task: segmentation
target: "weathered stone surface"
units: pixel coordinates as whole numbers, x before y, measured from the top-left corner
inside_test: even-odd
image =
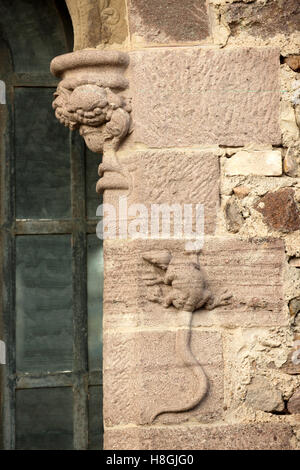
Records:
[[[175,344],[177,335],[185,334],[183,329],[178,331],[144,331],[128,333],[108,331],[104,336],[104,419],[107,426],[135,423],[136,424],[147,424],[159,411],[167,411],[155,419],[155,422],[176,423],[191,418],[196,421],[210,422],[220,418],[223,408],[223,363],[221,334],[214,332],[205,332],[193,331],[191,337],[191,349],[207,376],[209,383],[209,390],[207,395],[196,407],[189,411],[183,410],[198,399],[201,386],[198,376],[194,374],[193,368],[184,364],[177,352]],[[179,413],[171,413],[176,409]]]
[[[272,37],[279,33],[286,34],[286,35],[300,30],[300,6],[298,0],[267,0],[263,2],[255,2],[246,3],[242,1],[231,3],[222,7],[224,17],[230,28],[232,34],[236,34],[240,32],[245,31],[254,36],[259,36],[263,38]]]
[[[159,427],[155,428],[126,428],[113,430],[106,430],[105,435],[105,441],[104,445],[106,450],[220,450],[286,450],[291,449],[291,445],[292,431],[290,425],[280,424],[266,424],[251,424],[229,425],[220,426],[216,427],[208,426]]]
[[[151,203],[200,203],[204,204],[205,208],[209,207],[215,209],[218,200],[219,186],[219,168],[218,157],[209,151],[187,151],[165,150],[163,151],[152,151],[138,152],[137,157],[141,166],[141,191],[143,192],[142,201],[148,201]],[[211,204],[208,200],[212,200]]]
[[[253,408],[257,410],[261,410],[266,412],[283,411],[285,406],[283,400],[281,392],[274,387],[272,385],[266,378],[257,376],[253,380],[247,389],[246,403]]]
[[[287,407],[289,412],[293,414],[300,414],[300,387],[298,387],[289,400],[288,403]]]
[[[238,204],[236,199],[232,196],[226,203],[224,210],[227,230],[233,233],[237,233],[245,221],[242,215],[241,210]]]
[[[274,151],[256,151],[252,152],[242,151],[238,152],[230,158],[226,160],[225,167],[225,174],[230,176],[237,175],[251,175],[274,176],[280,176],[282,173],[282,160],[280,150]]]
[[[151,204],[169,204],[170,208],[175,205],[179,205],[180,213],[184,216],[184,204],[192,204],[193,222],[195,222],[196,210],[196,205],[202,204],[204,211],[204,234],[211,234],[215,232],[217,212],[219,205],[219,165],[218,156],[210,151],[154,150],[150,151],[136,151],[129,155],[120,156],[123,166],[129,169],[132,168],[133,189],[128,198],[128,208],[134,204],[143,204],[148,211],[144,219],[148,217],[148,221],[145,225],[146,231],[151,232]],[[112,191],[105,195],[105,202],[114,205],[118,214],[120,193]],[[174,232],[173,215],[170,230],[172,236]],[[128,216],[132,221],[135,217],[133,211]],[[110,181],[114,182],[113,178],[109,175]]]
[[[153,0],[129,0],[128,6],[129,12],[130,28],[131,32],[146,42],[163,43],[168,43],[194,41],[198,41],[206,38],[209,34],[209,29],[207,9],[205,0],[176,0],[169,1]]]
[[[280,144],[281,134],[279,124],[279,85],[278,81],[279,61],[279,50],[275,48],[240,48],[221,50],[194,47],[174,50],[166,49],[136,51],[131,53],[131,66],[130,81],[133,98],[134,140],[152,147],[185,146],[196,144],[244,145],[250,142]]]
[[[140,174],[138,180],[138,190],[141,197],[141,201],[149,207],[152,204],[180,204],[183,210],[184,204],[193,204],[195,209],[196,204],[202,204],[204,207],[204,229],[206,234],[213,234],[216,226],[216,217],[219,204],[219,166],[218,157],[212,153],[206,151],[202,152],[192,151],[187,152],[166,150],[164,151],[153,151],[141,152],[136,156],[139,160]]]
[[[285,233],[291,232],[300,229],[300,212],[294,199],[294,190],[290,188],[285,188],[277,191],[268,193],[260,199],[260,201],[255,204],[255,209],[263,214],[265,223],[271,228]]]
[[[298,72],[300,71],[300,55],[290,55],[285,59],[285,63],[287,63],[290,68],[295,71]]]
[[[226,288],[233,296],[229,305],[220,306],[210,311],[202,309],[193,314],[193,325],[218,325],[243,326],[262,325],[270,326],[286,324],[287,320],[281,311],[283,303],[282,278],[282,271],[285,260],[284,248],[282,240],[255,240],[251,242],[228,238],[212,238],[206,235],[204,248],[200,257],[200,265],[205,269],[212,292],[216,296]],[[142,259],[143,255],[152,250],[169,250],[172,254],[185,257],[184,242],[172,240],[148,240],[125,241],[105,241],[104,322],[104,328],[121,328],[125,326],[134,326],[168,328],[178,326],[178,312],[174,307],[164,308],[160,304],[151,302],[147,299],[156,295],[156,289],[161,286],[148,287],[143,278],[147,275],[159,271]]]

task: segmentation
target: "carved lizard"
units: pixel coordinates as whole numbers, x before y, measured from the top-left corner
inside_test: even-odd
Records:
[[[168,251],[153,251],[143,255],[143,259],[164,271],[165,274],[158,276],[145,276],[146,285],[151,286],[162,284],[171,286],[171,291],[163,300],[156,296],[150,300],[161,303],[166,308],[172,305],[179,310],[182,323],[184,327],[177,330],[176,335],[176,355],[186,366],[190,368],[199,384],[197,396],[189,403],[179,409],[170,409],[164,408],[157,411],[149,417],[148,422],[153,422],[156,417],[164,413],[188,411],[198,405],[205,397],[208,391],[208,380],[202,367],[194,356],[190,348],[191,326],[193,312],[204,306],[210,310],[219,305],[226,304],[231,296],[226,291],[217,297],[213,296],[207,282],[206,275],[198,260],[198,256],[196,253],[196,260],[192,260],[190,253],[182,256],[187,258],[184,261],[176,256],[172,256]]]

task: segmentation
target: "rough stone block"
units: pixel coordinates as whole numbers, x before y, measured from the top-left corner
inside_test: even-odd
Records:
[[[269,192],[258,201],[255,205],[255,209],[259,212],[263,214],[265,223],[272,229],[285,233],[292,232],[300,229],[300,212],[294,198],[294,190],[290,188],[284,188],[274,192]]]
[[[134,141],[153,147],[189,146],[195,144],[216,144],[241,146],[251,142],[270,144],[279,144],[281,140],[279,120],[279,49],[270,47],[252,48],[239,48],[220,50],[209,48],[194,47],[181,49],[162,49],[137,51],[131,52],[131,70],[130,74],[131,92],[133,97]]]
[[[288,411],[293,414],[300,414],[300,387],[298,387],[295,391],[290,399],[289,399],[287,407],[288,407]]]
[[[126,428],[106,430],[104,438],[105,442],[104,445],[106,450],[287,450],[291,449],[292,431],[290,425],[280,424],[260,423],[262,424],[247,424],[215,426],[195,426],[144,428]]]
[[[140,40],[152,43],[168,43],[194,41],[199,41],[209,37],[209,29],[207,9],[205,0],[173,0],[169,2],[158,0],[129,0],[128,5],[129,13],[130,31]]]
[[[283,268],[285,260],[284,246],[282,240],[262,239],[247,241],[229,238],[215,238],[206,236],[204,241],[204,245],[200,258],[200,264],[205,270],[212,293],[217,296],[226,289],[232,296],[228,305],[219,306],[213,310],[200,309],[193,314],[193,324],[205,326],[215,325],[238,326],[273,326],[286,324],[287,320],[282,312],[283,298]],[[186,258],[184,241],[168,240],[150,240],[117,241],[105,241],[104,322],[105,328],[121,328],[125,326],[155,327],[163,328],[178,327],[178,311],[172,306],[165,308],[160,304],[148,300],[156,297],[158,286],[149,287],[145,283],[144,277],[161,271],[142,259],[143,255],[152,250],[168,250],[184,263]],[[170,287],[162,286],[166,291]]]
[[[173,331],[161,331],[117,332],[109,331],[104,336],[104,418],[106,426],[111,426],[127,424],[150,424],[154,415],[160,411],[166,411],[155,419],[155,423],[176,423],[190,419],[203,422],[211,422],[221,418],[223,407],[223,366],[222,343],[221,334],[214,332],[207,332],[193,331],[191,338],[191,350],[204,370],[209,382],[209,390],[207,396],[194,408],[190,411],[184,411],[189,405],[198,400],[201,385],[191,366],[186,366],[176,352],[176,335],[182,335],[182,329],[177,332]],[[179,413],[171,412],[178,409]]]
[[[287,57],[284,62],[287,63],[290,68],[295,71],[298,72],[300,71],[300,55],[291,55]]]
[[[248,196],[251,190],[251,189],[246,186],[242,185],[239,185],[234,188],[233,187],[233,192],[238,199],[243,199]]]
[[[255,376],[251,383],[247,388],[246,403],[251,407],[257,410],[261,410],[267,412],[273,412],[275,411],[280,412],[284,410],[284,404],[281,392],[277,389],[264,377]]]
[[[267,0],[263,2],[253,2],[247,3],[240,1],[224,5],[221,10],[225,19],[229,26],[233,35],[245,31],[252,35],[264,38],[271,37],[281,33],[287,35],[300,30],[300,5],[298,0]]]
[[[300,375],[300,335],[295,334],[294,338],[294,342],[293,347],[289,354],[285,363],[280,367],[280,371],[287,374],[292,375]],[[276,367],[274,363],[270,363],[270,368],[274,369]]]
[[[226,227],[229,232],[236,233],[239,231],[243,224],[244,224],[245,220],[242,214],[242,209],[239,204],[237,199],[235,197],[231,197],[226,203],[224,209],[225,218],[226,222]]]
[[[238,152],[230,158],[225,161],[225,174],[230,176],[239,175],[243,175],[280,176],[282,175],[282,160],[280,150],[274,151],[260,151],[252,152],[242,151]]]

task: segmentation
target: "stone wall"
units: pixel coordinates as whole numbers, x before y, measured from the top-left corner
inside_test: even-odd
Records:
[[[107,449],[300,449],[300,157],[300,6],[298,0],[171,0],[113,0],[126,15],[112,25],[110,39],[99,47],[127,50],[130,56],[128,97],[132,99],[133,130],[119,151],[120,160],[130,168],[135,186],[128,203],[203,203],[205,212],[205,244],[200,256],[200,265],[205,267],[212,292],[217,296],[226,288],[231,298],[210,311],[205,304],[193,313],[191,332],[191,352],[205,372],[209,385],[205,396],[195,407],[190,406],[200,390],[193,367],[180,362],[176,354],[178,332],[182,327],[180,310],[173,305],[166,309],[159,301],[159,293],[145,284],[144,275],[155,269],[144,257],[145,253],[167,250],[175,257],[184,253],[184,240],[105,240],[104,340],[104,399],[105,445]],[[116,204],[123,190],[105,190],[105,201]]]

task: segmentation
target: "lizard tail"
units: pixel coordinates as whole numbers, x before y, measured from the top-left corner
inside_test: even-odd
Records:
[[[191,328],[192,312],[181,311],[181,316],[184,324],[184,328],[178,329],[176,333],[176,353],[177,357],[185,366],[189,367],[192,371],[198,385],[197,388],[197,394],[195,398],[185,405],[175,408],[164,408],[153,414],[150,420],[150,424],[155,418],[164,413],[176,413],[190,410],[196,407],[205,397],[208,391],[208,380],[202,367],[192,353],[190,346]]]

